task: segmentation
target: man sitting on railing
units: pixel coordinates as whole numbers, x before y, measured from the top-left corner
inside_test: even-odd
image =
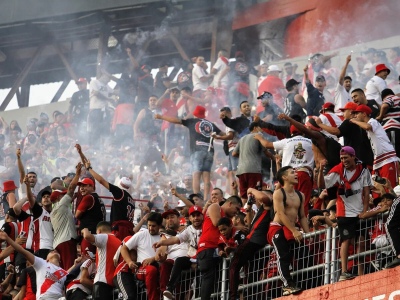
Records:
[[[273,220],[270,225],[267,238],[269,243],[273,246],[278,256],[278,271],[283,283],[283,296],[299,293],[302,290],[296,284],[290,274],[290,265],[293,258],[295,241],[299,243],[303,238],[302,233],[296,228],[295,224],[298,217],[301,227],[305,233],[309,233],[309,228],[307,219],[304,213],[304,194],[294,189],[294,186],[298,183],[297,172],[290,166],[285,166],[278,171],[276,176],[282,188],[275,191],[273,195],[273,200],[275,215]]]

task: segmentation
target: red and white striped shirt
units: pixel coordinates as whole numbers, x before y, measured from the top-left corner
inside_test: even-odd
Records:
[[[97,271],[96,275],[94,279],[94,283],[98,282],[102,282],[107,284],[113,287],[113,279],[115,268],[113,258],[116,252],[120,245],[121,241],[116,237],[112,234],[94,234],[95,240],[94,244],[97,248],[96,255],[96,263]]]
[[[392,129],[400,129],[400,97],[393,95],[394,96],[389,96],[384,99],[383,104],[387,104],[389,107],[389,109],[383,119],[383,127],[385,130]]]

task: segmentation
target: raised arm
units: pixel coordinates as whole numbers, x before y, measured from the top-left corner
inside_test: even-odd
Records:
[[[178,193],[177,194],[176,188],[171,188],[171,194],[183,201],[185,205],[189,208],[189,207],[194,206],[194,204],[182,195]]]
[[[35,196],[34,198],[29,182],[27,174],[24,179],[24,184],[26,185],[27,197],[27,198],[29,202],[30,208],[34,208],[33,207],[35,204]]]
[[[0,232],[0,240],[6,241],[9,245],[13,247],[16,251],[23,255],[31,264],[34,264],[35,258],[34,254],[33,254],[25,249],[20,245],[13,240],[4,232]]]
[[[339,78],[339,84],[342,85],[343,85],[344,81],[344,78],[346,74],[347,68],[351,60],[351,55],[348,55],[346,58],[346,62],[341,71]]]
[[[350,119],[350,123],[351,122],[357,125],[361,128],[367,131],[371,131],[372,130],[372,126],[368,123],[361,121],[356,120],[354,119]]]
[[[170,123],[178,124],[182,124],[182,123],[181,119],[175,117],[171,117],[158,114],[154,115],[155,119],[160,119],[166,121]]]
[[[24,181],[25,176],[25,172],[23,164],[21,158],[21,149],[18,148],[16,151],[17,161],[18,170],[20,175],[20,183],[21,185]]]
[[[85,163],[87,160],[86,156],[84,154],[80,145],[81,144],[76,144],[75,147],[76,148],[79,155],[81,159],[82,164],[86,164]]]
[[[87,228],[83,228],[81,232],[84,239],[90,243],[93,244],[95,243],[95,237]]]
[[[74,177],[68,187],[68,189],[67,194],[72,198],[78,182],[82,167],[83,166],[81,162],[79,162],[76,167],[76,172]]]
[[[290,124],[295,126],[301,133],[305,134],[308,138],[317,140],[318,141],[322,139],[323,138],[321,134],[316,131],[309,129],[303,124],[299,122],[296,121],[290,117],[282,113],[278,115],[278,119],[282,119],[287,120]]]
[[[274,149],[273,143],[263,138],[264,137],[260,134],[255,134],[253,135],[254,139],[258,140],[263,147],[270,149]]]
[[[109,185],[108,181],[103,178],[102,176],[97,173],[92,169],[91,164],[89,160],[86,160],[85,165],[85,167],[93,177],[93,178],[106,188],[108,191],[109,189]]]

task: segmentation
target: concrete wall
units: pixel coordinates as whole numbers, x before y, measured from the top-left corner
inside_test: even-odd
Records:
[[[393,269],[385,270],[370,274],[357,277],[355,279],[336,283],[305,291],[298,295],[294,295],[278,298],[280,300],[314,300],[318,299],[337,300],[396,300],[400,299],[400,267],[398,267]]]

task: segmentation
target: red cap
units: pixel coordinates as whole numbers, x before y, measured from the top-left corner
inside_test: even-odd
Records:
[[[300,133],[300,131],[293,125],[291,125],[290,128],[290,132],[292,135],[296,133]]]
[[[79,83],[87,83],[87,82],[86,78],[79,78],[76,83],[78,84]]]
[[[193,115],[198,118],[203,119],[205,118],[205,113],[206,111],[205,107],[201,106],[197,105],[193,112]]]
[[[5,192],[12,191],[18,188],[15,184],[13,180],[7,180],[9,181],[4,181],[3,184],[3,192]]]
[[[377,65],[376,66],[376,71],[375,75],[382,71],[387,70],[389,75],[390,73],[390,69],[384,64],[379,64]]]
[[[169,215],[174,214],[179,217],[180,215],[178,211],[174,209],[170,209],[168,210],[163,213],[162,214],[162,218],[164,218],[164,219]]]
[[[195,212],[199,212],[199,213],[203,214],[202,211],[203,210],[200,206],[194,205],[195,206],[191,206],[189,209],[189,215],[190,215]]]
[[[327,102],[323,104],[321,109],[320,112],[321,113],[324,109],[328,109],[330,108],[334,109],[335,105],[334,104],[330,102]]]
[[[55,190],[51,193],[50,198],[51,202],[55,202],[60,195],[65,195],[67,192],[67,190]]]
[[[367,105],[361,104],[363,105],[358,105],[356,109],[355,108],[354,112],[361,112],[366,113],[369,117],[372,113],[371,107],[370,109]]]
[[[81,179],[77,184],[78,186],[85,185],[90,185],[94,187],[94,183],[92,179],[86,177],[86,178]]]
[[[339,108],[340,111],[349,110],[350,110],[354,111],[357,107],[358,105],[356,103],[352,102],[348,102],[343,108]]]
[[[179,225],[182,226],[186,226],[187,224],[185,217],[180,217],[179,220]]]

